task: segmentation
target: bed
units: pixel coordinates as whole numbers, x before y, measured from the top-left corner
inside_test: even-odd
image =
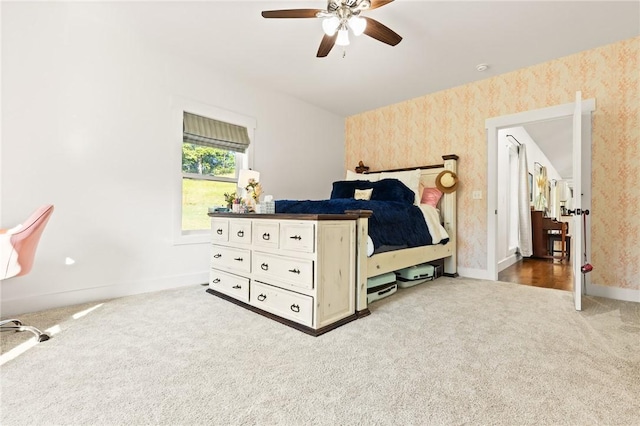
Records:
[[[444,275],[457,276],[456,241],[456,191],[442,193],[439,197],[435,195],[436,179],[443,171],[457,173],[457,155],[445,155],[443,164],[363,173],[348,172],[344,181],[334,182],[330,200],[276,200],[276,213],[299,214],[337,214],[344,213],[357,215],[356,226],[356,306],[358,317],[370,314],[367,304],[367,279],[414,265],[444,259]],[[363,170],[362,164],[358,169]]]

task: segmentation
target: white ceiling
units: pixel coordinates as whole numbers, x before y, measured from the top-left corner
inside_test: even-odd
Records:
[[[86,7],[82,19],[91,19],[143,39],[149,46],[209,67],[221,75],[228,75],[266,89],[285,93],[341,116],[348,116],[508,72],[640,35],[640,1],[431,1],[399,0],[363,14],[384,24],[404,37],[398,46],[392,47],[366,36],[351,37],[351,44],[344,51],[337,45],[326,58],[315,58],[322,35],[321,19],[263,19],[260,11],[301,8],[322,9],[328,4],[324,0],[252,1],[239,0],[227,1],[211,0],[207,1],[128,1],[75,3],[75,7]],[[526,125],[526,129],[563,176],[571,176],[571,126],[559,121]],[[488,71],[478,72],[475,67],[483,62],[489,65]]]
[[[523,126],[529,135],[536,143],[541,150],[547,157],[553,166],[563,179],[570,180],[573,176],[573,166],[572,162],[573,144],[572,134],[573,130],[573,120],[571,116],[557,119],[542,121],[527,124]]]
[[[180,2],[153,1],[92,3],[97,18],[126,32],[136,33],[153,45],[211,67],[221,74],[228,74],[265,88],[283,92],[342,116],[347,116],[511,71],[632,37],[640,34],[640,1],[495,1],[447,2],[399,0],[364,14],[400,33],[404,40],[394,48],[366,36],[352,37],[343,59],[341,47],[335,46],[327,58],[315,58],[322,35],[321,19],[263,19],[261,10],[306,8],[321,9],[327,7],[324,0],[254,1],[233,0]],[[489,63],[489,69],[481,74],[475,67],[481,63]]]

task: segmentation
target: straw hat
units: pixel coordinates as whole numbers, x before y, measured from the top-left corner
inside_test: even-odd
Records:
[[[440,172],[436,179],[436,186],[441,192],[446,193],[450,193],[454,192],[457,188],[458,183],[458,179],[457,174],[449,170],[445,170]]]

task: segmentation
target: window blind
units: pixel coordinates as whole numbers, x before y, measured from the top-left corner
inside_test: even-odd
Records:
[[[183,113],[183,142],[235,151],[244,153],[250,144],[247,128],[240,126],[204,117],[186,112]]]

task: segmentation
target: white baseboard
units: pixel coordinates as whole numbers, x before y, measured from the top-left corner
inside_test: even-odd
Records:
[[[457,270],[459,275],[463,277],[488,280],[493,280],[493,278],[489,276],[488,270],[483,270],[472,268],[466,268],[458,266]]]
[[[2,299],[0,308],[3,318],[13,317],[21,314],[55,308],[145,293],[192,285],[207,283],[209,279],[209,270],[196,273],[157,278],[151,280],[121,283],[116,285],[82,289],[58,293],[39,295],[24,298]],[[640,290],[589,284],[587,288],[587,295],[640,303]],[[458,274],[463,277],[487,280],[491,280],[487,270],[471,268],[458,267]]]
[[[3,318],[13,317],[21,314],[55,308],[133,295],[198,284],[209,283],[209,271],[195,273],[175,276],[162,277],[144,281],[124,282],[113,285],[81,289],[56,293],[37,295],[23,298],[3,299],[0,307]]]
[[[514,253],[506,258],[499,262],[498,263],[498,272],[499,272],[518,262],[518,261],[522,259],[522,257],[518,254]]]
[[[606,286],[595,284],[588,284],[586,290],[587,295],[625,301],[636,302],[640,303],[640,290]]]
[[[635,302],[640,303],[640,290],[624,288],[606,286],[594,284],[587,284],[587,295],[591,296],[602,297],[617,300]],[[483,270],[471,268],[457,267],[460,276],[470,278],[488,280],[494,280],[489,275],[488,270]]]

